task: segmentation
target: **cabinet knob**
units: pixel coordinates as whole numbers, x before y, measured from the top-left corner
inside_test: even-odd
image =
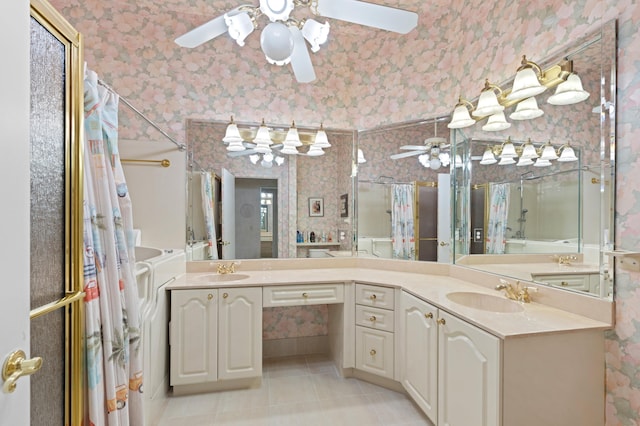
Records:
[[[446,323],[445,319],[443,318],[439,318],[437,321],[437,323],[441,325],[445,325]]]
[[[226,298],[224,299],[228,298],[228,293],[224,292],[226,293],[223,293],[223,298]]]
[[[370,352],[370,354],[371,356],[375,356],[377,352],[376,351],[375,349],[371,349]]]
[[[378,297],[374,294],[373,293],[370,297],[371,300],[376,300],[377,298]]]
[[[304,298],[308,298],[308,293],[304,292],[303,294],[302,292],[302,297]]]
[[[429,312],[430,313],[425,313],[425,318],[428,319],[432,319],[433,317],[433,313]]]
[[[570,284],[566,281],[561,281],[561,286],[567,286]]]
[[[376,321],[376,317],[374,316],[372,316],[368,319],[372,322],[375,322]]]
[[[213,294],[209,293],[207,296],[208,301],[209,300],[212,300],[213,298]]]

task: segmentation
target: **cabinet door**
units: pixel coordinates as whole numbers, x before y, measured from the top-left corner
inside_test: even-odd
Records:
[[[501,421],[500,410],[500,339],[485,332],[445,312],[439,311],[439,376],[438,426],[499,426]]]
[[[260,377],[262,370],[262,288],[227,288],[219,290],[219,307],[218,378],[222,380],[236,379],[254,377]]]
[[[170,351],[170,385],[182,385],[215,381],[217,377],[217,342],[218,312],[217,289],[190,289],[188,290],[172,290],[171,295]]]
[[[401,299],[400,352],[402,358],[401,365],[401,382],[404,388],[426,415],[435,423],[437,419],[438,400],[437,396],[438,390],[437,381],[438,367],[438,333],[436,322],[438,311],[435,307],[405,292],[402,292]]]
[[[371,329],[360,326],[356,326],[356,368],[365,371],[384,377],[394,379],[394,373],[393,368],[394,362],[393,358],[394,348],[394,333]]]

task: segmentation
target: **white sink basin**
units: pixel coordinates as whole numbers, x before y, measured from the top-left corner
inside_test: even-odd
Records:
[[[151,247],[137,246],[133,249],[135,249],[135,257],[136,261],[144,261],[156,257],[163,255],[163,250]]]
[[[453,302],[457,303],[464,306],[480,310],[502,313],[514,313],[523,311],[524,308],[518,303],[500,296],[495,296],[483,293],[467,292],[455,292],[447,294],[447,298]]]
[[[250,277],[249,275],[243,274],[238,274],[232,273],[230,274],[210,274],[199,276],[195,280],[202,282],[226,282],[242,280]]]

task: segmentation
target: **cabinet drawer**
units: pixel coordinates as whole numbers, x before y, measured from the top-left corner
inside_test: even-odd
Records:
[[[586,291],[586,292],[590,291],[590,278],[589,274],[581,275],[567,275],[563,274],[561,275],[534,275],[533,278],[535,281],[544,282],[554,286],[573,289],[574,290]]]
[[[393,379],[394,375],[393,369],[394,363],[393,357],[394,345],[394,333],[371,329],[366,327],[356,326],[356,368],[365,371],[375,374],[382,377]]]
[[[356,304],[366,305],[381,308],[394,310],[394,288],[376,286],[361,284],[356,284]]]
[[[360,305],[356,305],[356,324],[359,325],[390,332],[394,332],[394,312],[395,311]]]
[[[263,307],[289,306],[308,305],[343,303],[344,299],[344,285],[340,283],[334,284],[295,285],[287,286],[263,287]]]

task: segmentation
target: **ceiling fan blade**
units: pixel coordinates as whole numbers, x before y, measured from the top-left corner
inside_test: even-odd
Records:
[[[318,0],[317,12],[322,16],[342,20],[353,23],[377,28],[402,34],[406,34],[417,26],[418,15],[416,13],[400,9],[354,0]]]
[[[253,154],[257,152],[253,149],[246,149],[243,151],[237,151],[227,152],[227,156],[232,157],[237,157],[249,155]]]
[[[296,26],[290,26],[289,29],[293,37],[294,44],[293,51],[291,55],[291,65],[297,81],[301,83],[308,83],[314,81],[316,77],[309,53],[302,33]]]
[[[431,146],[419,145],[405,145],[400,147],[401,150],[418,150],[425,151],[431,148],[429,147]]]
[[[413,156],[420,155],[425,153],[425,151],[409,151],[411,152],[407,152],[395,154],[391,155],[390,158],[395,160],[396,159],[404,158]]]
[[[194,48],[227,32],[228,27],[227,26],[224,19],[224,15],[221,15],[203,24],[175,39],[175,43],[181,46],[181,47]]]

